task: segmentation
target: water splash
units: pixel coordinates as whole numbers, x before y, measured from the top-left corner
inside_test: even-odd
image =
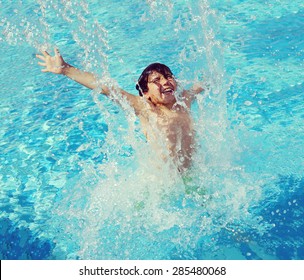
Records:
[[[251,216],[250,206],[257,204],[261,196],[261,182],[255,182],[251,176],[245,173],[242,167],[234,164],[232,156],[236,150],[230,148],[237,143],[232,132],[228,130],[225,94],[228,88],[225,78],[220,41],[216,37],[214,33],[215,14],[206,1],[198,3],[200,9],[199,15],[192,14],[191,8],[188,17],[197,17],[197,23],[202,35],[198,37],[196,43],[204,45],[204,58],[207,63],[206,84],[213,90],[206,89],[206,97],[198,100],[197,120],[198,140],[201,146],[196,156],[194,167],[186,186],[180,175],[173,172],[170,165],[163,164],[159,167],[158,161],[139,131],[140,127],[130,109],[126,120],[123,113],[108,112],[108,103],[100,102],[95,94],[94,100],[105,116],[107,123],[118,124],[108,128],[105,144],[101,147],[108,159],[100,165],[92,166],[85,162],[80,181],[67,192],[54,213],[59,216],[68,217],[69,226],[63,229],[71,241],[70,246],[80,248],[67,255],[71,258],[141,258],[170,258],[176,255],[188,255],[188,258],[200,258],[202,253],[196,255],[195,251],[204,237],[213,235],[224,229],[233,232],[236,228],[256,227],[261,223]],[[66,239],[57,241],[60,248],[68,243]],[[202,59],[196,54],[188,61]],[[155,5],[151,3],[150,12],[153,13]]]
[[[191,259],[224,257],[219,244],[236,246],[241,243],[251,244],[254,235],[263,236],[273,229],[273,224],[262,219],[259,206],[263,199],[272,198],[274,202],[281,188],[273,181],[275,172],[260,160],[257,169],[248,166],[248,158],[244,156],[244,151],[254,154],[256,150],[244,146],[250,142],[240,143],[239,134],[245,133],[241,126],[231,126],[227,110],[227,92],[232,84],[225,70],[225,50],[222,43],[219,25],[220,19],[210,0],[190,1],[186,4],[182,1],[147,1],[138,5],[139,13],[136,23],[144,30],[148,26],[156,27],[150,34],[166,33],[158,39],[154,52],[155,35],[150,37],[141,32],[135,36],[141,43],[145,38],[148,51],[141,55],[142,47],[138,51],[136,62],[122,64],[126,49],[119,53],[110,48],[116,43],[110,36],[116,29],[101,18],[107,18],[106,8],[93,9],[83,1],[51,1],[37,1],[34,6],[24,4],[7,6],[1,2],[1,7],[21,16],[21,23],[14,17],[1,19],[1,43],[5,42],[11,45],[26,44],[37,50],[56,45],[60,47],[68,45],[77,53],[79,48],[84,55],[76,59],[86,70],[93,71],[110,85],[118,86],[111,77],[110,59],[119,70],[123,65],[132,68],[147,60],[147,53],[157,60],[167,58],[173,48],[166,47],[160,55],[159,46],[175,46],[178,50],[168,59],[176,70],[182,84],[186,87],[193,81],[203,81],[206,89],[194,106],[193,115],[197,132],[198,150],[194,158],[193,169],[183,178],[167,164],[160,164],[141,132],[138,120],[128,106],[121,101],[125,113],[108,100],[92,91],[90,109],[80,98],[64,97],[60,92],[76,90],[57,79],[61,86],[58,91],[53,83],[50,91],[56,91],[55,100],[45,95],[41,97],[47,112],[35,111],[35,115],[45,119],[42,124],[30,126],[33,133],[37,130],[48,135],[39,141],[47,151],[45,157],[38,157],[39,148],[25,142],[19,148],[22,153],[27,155],[27,167],[31,163],[36,170],[26,179],[18,174],[19,170],[13,170],[11,176],[1,180],[9,185],[3,197],[10,193],[16,185],[22,186],[9,201],[12,205],[21,195],[24,190],[35,193],[33,205],[35,219],[28,223],[22,217],[22,225],[27,225],[40,236],[53,240],[56,245],[53,251],[53,258],[114,259],[155,259],[184,258]],[[21,217],[22,207],[17,207],[9,217],[16,221]],[[119,38],[129,46],[128,35],[133,38],[132,32],[121,33]],[[118,24],[120,20],[109,16],[109,22]],[[50,108],[51,102],[57,102],[57,109]],[[9,130],[3,135],[10,136],[13,132]],[[34,12],[28,14],[26,10],[34,8]],[[120,70],[121,76],[125,78],[125,71]],[[78,113],[70,114],[71,107]],[[55,28],[51,22],[60,22]],[[231,240],[224,243],[223,236]],[[260,135],[254,134],[256,140]]]

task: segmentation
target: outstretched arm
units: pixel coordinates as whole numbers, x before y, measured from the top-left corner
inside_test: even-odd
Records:
[[[59,51],[56,47],[54,50],[55,54],[56,55],[52,56],[46,51],[41,52],[42,55],[37,55],[35,56],[41,60],[38,64],[45,67],[45,68],[40,71],[45,72],[49,72],[57,74],[61,74],[66,76],[71,79],[91,89],[97,88],[97,80],[95,76],[91,73],[83,71],[72,66],[64,61],[63,57],[60,55]],[[102,88],[104,94],[108,94],[108,87]]]
[[[42,51],[41,55],[37,54],[36,57],[42,60],[37,63],[44,67],[41,71],[44,72],[49,72],[57,74],[61,74],[66,76],[71,79],[85,86],[90,89],[94,89],[98,87],[101,88],[101,93],[106,94],[104,95],[109,95],[111,91],[115,91],[115,93],[119,94],[127,99],[131,106],[137,111],[138,107],[139,107],[138,102],[138,97],[131,94],[121,89],[109,88],[108,86],[99,84],[98,80],[94,74],[87,72],[81,70],[76,68],[65,62],[58,49],[56,48],[54,49],[55,55],[51,56],[47,51]]]

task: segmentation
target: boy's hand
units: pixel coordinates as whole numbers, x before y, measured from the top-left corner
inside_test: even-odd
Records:
[[[37,54],[36,57],[40,59],[41,61],[38,62],[38,64],[45,67],[45,68],[40,71],[45,72],[49,72],[57,74],[64,74],[64,69],[69,65],[64,61],[57,48],[55,48],[54,51],[55,55],[53,56],[52,56],[46,51],[41,51],[42,55]]]

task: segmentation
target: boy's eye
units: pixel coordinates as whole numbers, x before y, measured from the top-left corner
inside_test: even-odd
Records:
[[[166,78],[164,79],[173,80],[173,76],[168,74],[168,75],[163,76],[159,77],[156,77],[152,79],[153,80],[148,83],[159,83],[161,79]]]
[[[152,81],[152,83],[156,83],[160,81],[160,80],[159,76],[158,78],[154,78]]]

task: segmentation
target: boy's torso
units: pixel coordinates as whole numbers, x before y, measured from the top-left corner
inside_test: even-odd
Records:
[[[143,131],[149,141],[155,149],[160,151],[166,149],[169,153],[170,156],[180,169],[186,169],[191,164],[191,157],[194,147],[194,135],[192,118],[188,109],[178,105],[172,110],[161,106],[157,107],[147,103],[142,109],[139,115]],[[165,158],[164,153],[161,152],[163,158]]]

